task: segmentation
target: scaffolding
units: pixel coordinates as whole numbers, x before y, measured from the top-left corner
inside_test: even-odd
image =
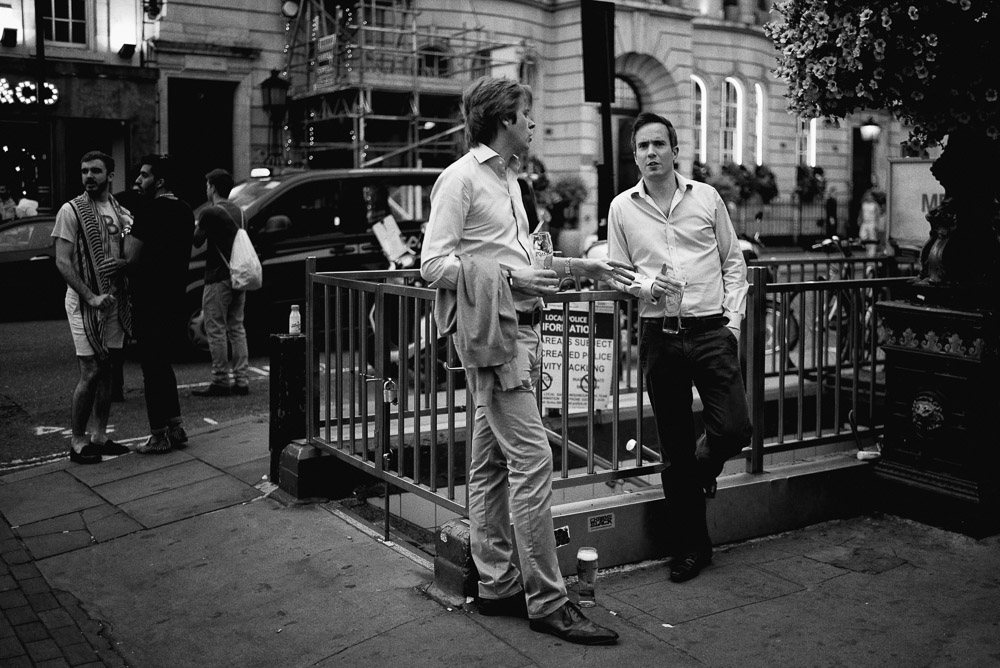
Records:
[[[339,5],[329,0],[310,0],[302,4],[299,14],[290,22],[285,71],[290,83],[290,153],[310,167],[418,167],[445,166],[464,150],[460,110],[461,91],[471,81],[482,75],[507,76],[520,80],[523,67],[534,60],[534,48],[525,40],[504,40],[481,28],[446,28],[422,21],[411,0],[367,0]]]

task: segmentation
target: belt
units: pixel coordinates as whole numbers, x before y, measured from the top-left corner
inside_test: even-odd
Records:
[[[533,309],[535,310],[525,312],[519,311],[517,313],[517,321],[519,326],[526,326],[535,327],[541,322],[542,316],[542,309]]]
[[[716,329],[727,324],[728,318],[720,313],[715,315],[689,317],[665,316],[661,318],[642,318],[646,326],[651,326],[661,330],[666,329],[694,333]]]

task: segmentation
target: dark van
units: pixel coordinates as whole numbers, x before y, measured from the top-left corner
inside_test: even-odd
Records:
[[[263,288],[248,293],[245,321],[252,354],[260,354],[269,334],[287,331],[289,310],[293,303],[305,308],[305,266],[307,257],[316,256],[318,272],[386,269],[388,264],[371,226],[392,214],[399,227],[404,243],[419,255],[423,227],[430,209],[430,191],[441,169],[358,169],[294,171],[250,179],[233,188],[229,199],[243,209],[246,228],[263,265]],[[193,254],[189,273],[188,296],[189,314],[187,347],[196,350],[208,350],[201,312],[205,249],[204,245]]]

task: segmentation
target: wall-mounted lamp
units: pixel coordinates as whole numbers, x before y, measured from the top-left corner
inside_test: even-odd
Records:
[[[130,59],[134,56],[136,49],[136,45],[134,44],[124,43],[117,52],[119,57],[126,60]]]
[[[268,156],[268,164],[279,164],[280,155],[279,142],[280,126],[284,119],[286,113],[288,92],[290,85],[289,81],[281,77],[279,70],[273,69],[270,76],[260,84],[262,96],[262,108],[269,114],[271,122],[271,131],[269,139]]]
[[[4,47],[12,47],[16,46],[18,41],[17,36],[18,30],[15,28],[3,28],[2,33],[2,37],[0,37],[0,43]]]
[[[860,133],[863,140],[868,141],[874,141],[878,139],[881,129],[880,125],[876,122],[872,116],[870,116],[860,128]]]

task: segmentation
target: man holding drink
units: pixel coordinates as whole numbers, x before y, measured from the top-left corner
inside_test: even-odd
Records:
[[[618,634],[591,622],[568,597],[558,565],[551,509],[552,455],[534,395],[540,367],[542,297],[557,293],[560,277],[585,276],[592,279],[630,281],[634,277],[625,264],[602,260],[548,257],[543,247],[537,268],[527,217],[517,180],[517,164],[526,157],[535,124],[530,118],[531,90],[508,78],[482,77],[465,89],[462,106],[470,151],[442,172],[431,192],[431,210],[422,251],[421,274],[439,292],[438,303],[459,302],[455,326],[460,334],[480,334],[493,344],[459,351],[476,404],[469,470],[469,513],[472,555],[480,576],[478,605],[481,614],[529,617],[531,629],[575,643],[591,645],[616,643]],[[462,299],[469,290],[483,292],[492,303]],[[513,563],[512,523],[521,569]],[[502,362],[476,363],[486,357],[503,358]]]
[[[738,355],[738,342],[748,289],[746,267],[726,205],[713,187],[682,177],[673,170],[678,151],[677,134],[669,120],[645,111],[636,118],[632,133],[633,156],[642,176],[638,184],[614,198],[609,211],[609,258],[635,265],[637,279],[620,287],[639,298],[641,323],[640,358],[665,466],[661,476],[667,507],[666,527],[671,545],[670,580],[681,583],[694,577],[711,561],[712,547],[706,520],[706,498],[715,495],[716,479],[727,459],[739,453],[750,442],[751,428]],[[705,448],[698,448],[693,412],[692,383],[697,389],[703,405],[702,416],[706,432]]]

